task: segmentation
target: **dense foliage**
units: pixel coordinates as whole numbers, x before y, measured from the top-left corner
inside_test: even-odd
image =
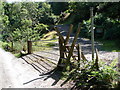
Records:
[[[68,10],[69,6],[69,3],[67,2],[50,2],[51,6],[52,9],[54,14],[56,15],[60,15],[62,11],[63,12],[65,12],[63,11]]]
[[[73,81],[75,85],[72,88],[76,90],[76,89],[79,90],[86,90],[91,89],[89,90],[93,89],[94,90],[99,89],[97,90],[102,89],[106,89],[108,90],[112,88],[119,88],[118,84],[119,80],[119,76],[120,74],[116,71],[118,70],[117,65],[117,59],[113,60],[108,66],[108,63],[104,61],[105,62],[99,61],[99,70],[95,70],[97,69],[94,67],[93,61],[92,63],[89,59],[89,61],[82,60],[78,63],[80,63],[80,65],[79,69],[77,64],[74,64],[74,68],[73,65],[73,63],[71,63],[71,65],[73,68],[71,68],[71,70],[64,71],[63,74],[64,77],[62,77],[66,79],[62,85],[63,85],[69,81],[73,80],[71,81]]]
[[[109,40],[114,39],[118,39],[120,36],[120,12],[119,14],[120,8],[120,2],[103,2],[105,3],[97,2],[92,2],[94,3],[86,2],[69,2],[69,8],[68,10],[71,14],[70,19],[69,17],[67,21],[64,22],[70,24],[71,24],[71,23],[75,25],[76,25],[80,22],[83,22],[84,23],[83,27],[84,25],[82,32],[84,37],[89,37],[90,31],[90,7],[93,7],[94,9],[94,19],[95,17],[94,24],[96,25],[94,25],[96,29],[95,30],[95,31],[100,28],[104,31],[100,38],[106,39]]]
[[[28,40],[39,40],[42,36],[44,34],[48,32],[49,25],[55,24],[54,23],[56,19],[56,17],[52,12],[51,5],[49,3],[45,3],[37,2],[38,3],[32,2],[24,2],[12,3],[8,3],[4,2],[2,3],[1,4],[0,13],[1,31],[1,35],[2,41],[7,42],[12,42],[12,46],[13,44],[13,43],[18,41],[21,42],[26,42]]]

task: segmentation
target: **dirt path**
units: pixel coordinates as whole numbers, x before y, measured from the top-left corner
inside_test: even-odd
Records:
[[[112,52],[104,51],[100,51],[100,48],[102,44],[97,42],[96,41],[94,45],[95,47],[96,48],[97,48],[99,52],[98,55],[99,53],[99,59],[101,60],[110,62],[115,59],[118,58],[118,52]],[[84,53],[88,60],[91,60],[92,58],[91,52],[92,54],[91,49],[91,40],[90,40],[86,38],[84,38],[78,37],[77,42],[75,43],[80,43],[83,54]],[[66,35],[69,29],[69,25],[57,25],[57,26],[59,29],[61,33],[64,37],[65,39],[66,37]],[[69,43],[72,43],[73,37],[74,39],[75,34],[71,34],[70,37]]]
[[[60,84],[64,81],[60,80],[59,75],[60,75],[59,73],[57,74],[53,72],[54,73],[43,75],[30,65],[28,64],[21,58],[18,59],[14,57],[11,53],[7,52],[3,51],[5,50],[0,49],[0,89],[3,88],[61,88]],[[68,85],[64,85],[63,87],[68,87]]]

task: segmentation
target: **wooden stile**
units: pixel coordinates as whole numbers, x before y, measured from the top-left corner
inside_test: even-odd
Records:
[[[74,47],[77,40],[78,36],[80,32],[81,25],[79,23],[78,28],[78,29],[73,41],[71,46],[70,51],[68,55],[65,67],[66,70],[66,68],[70,63],[70,59],[73,54]]]

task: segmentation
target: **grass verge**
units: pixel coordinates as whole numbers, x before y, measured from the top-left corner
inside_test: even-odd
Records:
[[[120,41],[116,40],[106,40],[98,39],[100,40],[95,40],[102,44],[100,48],[100,50],[105,51],[116,52],[120,52],[120,48],[118,44],[116,44]]]

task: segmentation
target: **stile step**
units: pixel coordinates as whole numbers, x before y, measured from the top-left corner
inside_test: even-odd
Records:
[[[59,59],[63,59],[67,60],[67,58],[61,58]]]
[[[68,47],[71,47],[73,45],[70,44],[68,44],[64,46]],[[76,47],[79,45],[75,44],[75,48]]]

